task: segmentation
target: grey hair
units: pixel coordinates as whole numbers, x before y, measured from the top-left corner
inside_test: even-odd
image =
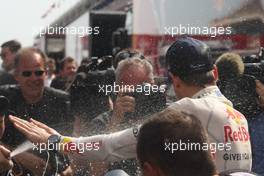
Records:
[[[119,62],[118,66],[115,72],[116,78],[116,82],[119,83],[120,81],[121,75],[123,72],[124,71],[133,66],[142,67],[143,67],[149,79],[149,80],[153,81],[154,79],[153,71],[153,67],[150,62],[146,59],[140,59],[136,57],[131,57],[133,58],[123,60]]]

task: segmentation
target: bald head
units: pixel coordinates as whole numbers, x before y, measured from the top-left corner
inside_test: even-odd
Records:
[[[14,61],[14,65],[16,70],[20,67],[19,66],[22,62],[22,60],[26,62],[30,61],[33,58],[37,55],[38,55],[39,59],[40,57],[44,65],[46,64],[46,55],[40,50],[36,48],[24,48],[20,50],[17,54]]]

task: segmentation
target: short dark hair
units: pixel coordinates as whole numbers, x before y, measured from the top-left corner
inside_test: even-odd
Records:
[[[20,48],[21,50],[21,43],[15,40],[11,40],[9,41],[8,41],[2,44],[1,47],[2,48],[6,47],[10,49],[9,50],[13,53],[19,52],[18,51]]]
[[[75,62],[76,63],[74,58],[70,57],[64,57],[66,58],[62,59],[59,65],[61,66],[59,66],[61,71],[62,70],[63,70],[65,66],[66,63],[71,63]]]
[[[182,81],[186,84],[190,86],[194,86],[203,87],[207,84],[211,84],[215,82],[215,79],[213,74],[212,71],[209,71],[209,72],[193,74],[194,75],[183,76],[179,76]]]
[[[32,54],[30,53],[36,53],[40,55],[44,63],[46,69],[46,64],[47,58],[46,54],[39,49],[37,48],[31,47],[27,47],[29,48],[23,48],[20,50],[19,50],[14,59],[14,67],[17,68],[18,68],[20,61],[23,56],[28,54],[28,53]]]
[[[165,142],[169,143],[181,141],[187,143],[197,143],[201,144],[208,143],[206,133],[202,126],[200,121],[194,116],[171,108],[167,108],[161,112],[153,115],[154,116],[144,123],[140,129],[137,145],[137,153],[139,161],[142,167],[145,162],[146,162],[159,167],[163,173],[167,176],[179,175],[190,176],[196,175],[197,176],[213,176],[216,172],[216,168],[212,158],[209,150],[178,150],[173,153],[165,150]]]

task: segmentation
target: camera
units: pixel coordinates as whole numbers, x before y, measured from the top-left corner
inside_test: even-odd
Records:
[[[125,95],[131,96],[135,98],[135,111],[133,112],[127,112],[125,115],[125,119],[128,120],[132,119],[133,120],[140,120],[138,119],[143,118],[146,116],[153,114],[162,110],[167,107],[166,106],[166,105],[165,85],[159,85],[161,86],[155,85],[151,85],[145,83],[141,85],[137,85],[135,90],[132,92],[126,93]]]
[[[244,74],[250,75],[255,77],[255,78],[259,80],[263,83],[264,83],[264,48],[262,47],[261,46],[257,55],[253,55],[245,56],[242,58],[245,66],[245,69]]]
[[[259,54],[255,55],[246,56],[242,58],[245,66],[244,74],[238,77],[229,78],[228,80],[223,80],[218,82],[218,85],[221,91],[233,104],[235,109],[239,110],[242,114],[246,116],[248,119],[253,118],[262,112],[262,108],[258,105],[257,99],[258,95],[256,91],[256,85],[255,80],[257,79],[261,81],[262,82],[264,82],[264,57],[263,53],[264,49],[260,47]]]
[[[78,115],[81,117],[89,118],[89,121],[101,113],[107,111],[109,106],[108,107],[109,101],[109,96],[104,93],[99,91],[99,85],[112,85],[115,80],[115,75],[114,71],[112,67],[112,60],[113,60],[112,56],[104,56],[100,58],[94,57],[92,58],[90,63],[81,65],[77,71],[77,73],[69,89],[70,96],[73,114]]]

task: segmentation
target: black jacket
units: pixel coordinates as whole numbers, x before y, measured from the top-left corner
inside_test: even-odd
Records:
[[[12,76],[14,75],[9,74],[9,73],[4,71],[0,71],[0,85],[5,85],[9,84],[9,85],[13,84],[17,84],[17,83],[14,77]]]
[[[0,95],[4,95],[9,99],[10,103],[10,108],[9,106],[10,113],[15,115],[23,119],[27,120],[30,118],[37,120],[51,127],[56,129],[58,131],[63,134],[70,134],[72,131],[72,127],[73,117],[71,117],[69,96],[66,92],[46,87],[44,89],[43,98],[38,102],[34,104],[27,104],[24,98],[18,85],[6,85],[4,86],[0,86]],[[5,144],[12,146],[16,146],[24,141],[25,141],[25,137],[15,129],[13,125],[7,118],[5,131],[2,140]]]

